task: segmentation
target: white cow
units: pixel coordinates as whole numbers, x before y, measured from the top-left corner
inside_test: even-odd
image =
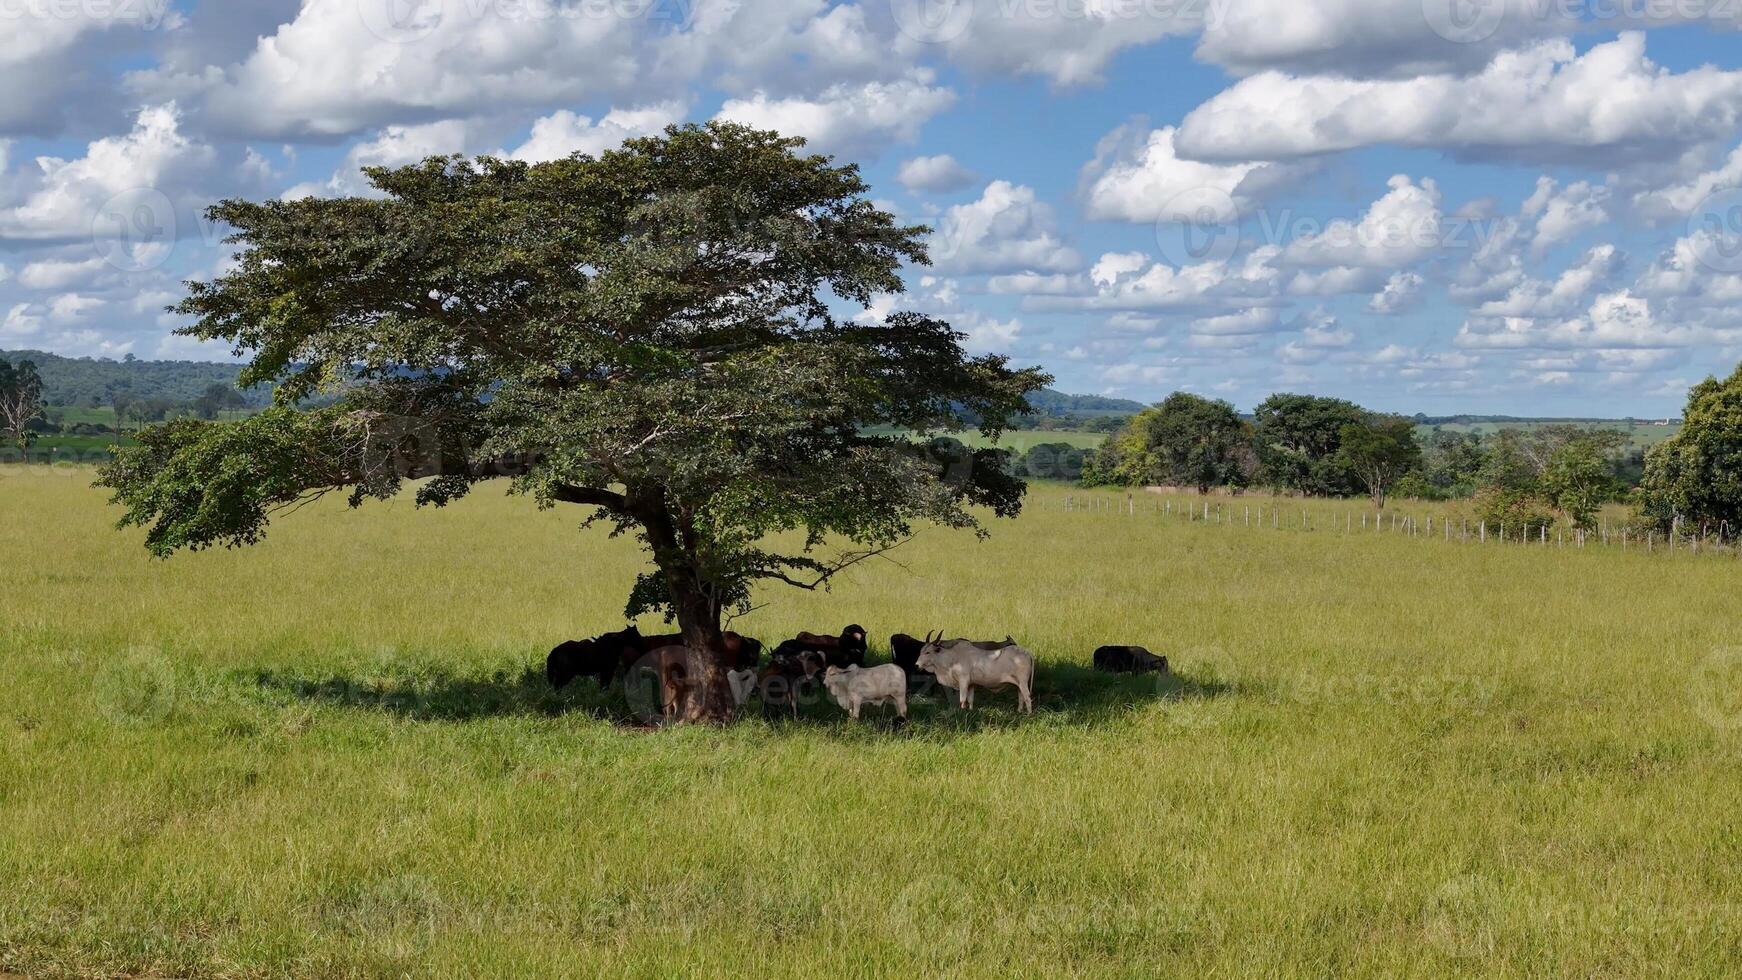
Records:
[[[868,668],[851,665],[845,668],[829,667],[823,675],[825,687],[839,704],[848,710],[853,719],[859,719],[861,705],[893,703],[900,718],[907,719],[907,674],[897,665],[887,664]]]
[[[933,639],[929,637],[917,660],[918,669],[933,673],[942,685],[957,692],[961,709],[972,709],[974,688],[995,689],[1009,684],[1017,688],[1019,710],[1033,713],[1032,689],[1034,673],[1034,655],[1007,638],[1003,644],[978,643],[962,639]]]

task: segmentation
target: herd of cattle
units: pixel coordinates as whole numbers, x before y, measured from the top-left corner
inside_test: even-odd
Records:
[[[867,665],[869,650],[865,628],[854,623],[835,635],[802,632],[776,646],[765,664],[760,641],[729,631],[723,640],[733,701],[741,710],[753,695],[759,698],[765,714],[799,716],[801,704],[813,703],[824,690],[856,720],[865,705],[894,704],[898,717],[905,720],[909,696],[937,684],[954,692],[960,709],[972,709],[975,689],[1015,688],[1019,710],[1033,713],[1034,655],[1011,639],[980,641],[929,634],[922,640],[901,632],[889,637],[890,664]],[[546,666],[547,680],[559,690],[581,676],[593,679],[602,690],[618,680],[650,675],[659,683],[660,711],[669,718],[676,712],[691,679],[700,675],[681,633],[645,636],[632,626],[620,631],[560,644],[550,652]],[[1138,646],[1102,646],[1093,653],[1095,669],[1115,673],[1168,673],[1168,660]]]

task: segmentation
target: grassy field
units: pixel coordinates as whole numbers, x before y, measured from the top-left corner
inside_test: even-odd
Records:
[[[0,703],[0,971],[53,977],[766,976],[1724,976],[1742,972],[1742,613],[1735,556],[1464,545],[1398,533],[1336,534],[1327,504],[1307,532],[1202,522],[1085,506],[1095,495],[1041,486],[1030,511],[986,540],[933,531],[822,595],[774,591],[740,628],[771,639],[801,627],[1018,636],[1041,657],[1035,716],[1017,716],[1006,692],[968,716],[928,702],[906,730],[820,711],[807,722],[648,732],[622,725],[622,696],[544,690],[538,669],[554,641],[614,627],[639,557],[628,542],[576,530],[577,511],[538,512],[491,489],[444,511],[417,512],[407,500],[354,512],[323,503],[289,516],[259,548],[150,561],[79,471],[0,469],[0,664],[12,695]],[[1094,645],[1139,642],[1173,659],[1171,682],[1107,678],[1085,669]]]

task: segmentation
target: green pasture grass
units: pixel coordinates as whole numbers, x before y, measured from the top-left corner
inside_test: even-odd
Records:
[[[738,628],[771,640],[801,628],[1018,637],[1039,656],[1036,715],[1018,716],[1011,693],[983,696],[973,715],[927,700],[901,730],[878,708],[859,724],[818,708],[806,720],[652,731],[626,724],[622,694],[543,688],[541,659],[555,641],[615,627],[640,556],[631,542],[579,529],[580,510],[539,511],[490,487],[443,511],[417,511],[407,499],[354,511],[327,500],[283,518],[260,547],[151,561],[76,468],[0,470],[0,970],[43,977],[1162,976],[1729,976],[1742,970],[1741,562],[1731,555],[1463,544],[1395,532],[1334,533],[1329,502],[1312,531],[1196,521],[1064,487],[1037,487],[1029,510],[985,539],[934,530],[818,594],[768,590]],[[1104,677],[1087,669],[1095,645],[1140,642],[1173,661],[1170,680]]]

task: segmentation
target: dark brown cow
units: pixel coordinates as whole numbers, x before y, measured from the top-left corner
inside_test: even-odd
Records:
[[[797,720],[801,702],[811,699],[817,692],[821,677],[827,666],[825,658],[814,650],[787,656],[776,656],[758,673],[757,684],[765,718],[783,710]]]
[[[865,629],[855,623],[844,628],[839,636],[827,636],[802,630],[795,638],[784,641],[775,648],[774,657],[794,656],[807,651],[814,651],[823,654],[828,666],[844,667],[850,665],[864,666],[868,648]]]

